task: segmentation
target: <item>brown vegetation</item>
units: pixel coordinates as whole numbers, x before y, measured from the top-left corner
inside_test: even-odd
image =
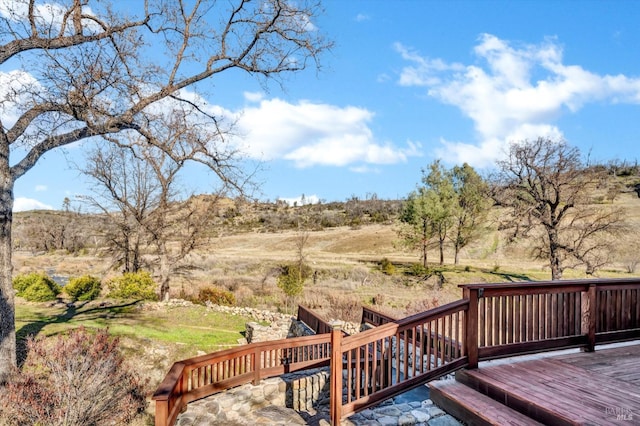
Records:
[[[95,425],[126,424],[144,410],[146,404],[144,387],[138,375],[126,364],[118,348],[118,340],[110,338],[105,330],[94,335],[83,329],[78,329],[65,336],[58,336],[52,339],[36,338],[28,341],[29,353],[25,364],[2,391],[4,401],[0,414],[5,421],[12,425],[46,424],[51,425]]]
[[[218,203],[205,231],[208,235],[207,244],[190,254],[184,261],[186,267],[173,277],[171,296],[197,299],[200,289],[213,287],[233,294],[238,305],[282,310],[286,309],[286,296],[276,284],[281,264],[297,261],[300,254],[296,244],[301,239],[297,224],[304,220],[310,230],[304,246],[305,261],[313,270],[298,301],[333,317],[349,317],[359,304],[370,304],[383,311],[399,314],[417,311],[459,298],[458,284],[473,282],[499,282],[508,280],[549,279],[550,273],[545,261],[535,260],[531,254],[531,243],[524,240],[510,240],[494,227],[503,210],[494,207],[490,215],[494,228],[477,241],[461,250],[460,265],[453,267],[454,249],[445,250],[445,266],[419,268],[418,253],[405,251],[398,242],[396,221],[402,202],[373,198],[363,200],[353,198],[343,203],[323,203],[294,207],[281,203],[254,203],[226,199]],[[106,225],[101,215],[38,211],[16,214],[15,235],[16,246],[15,273],[39,271],[66,276],[95,275],[102,278],[118,275],[120,271],[110,269],[110,259],[101,240],[94,236]],[[66,215],[76,217],[79,233],[86,238],[79,251],[43,250],[36,236],[28,232],[32,223],[39,222],[45,227],[61,222]],[[640,259],[633,234],[629,233],[614,247],[613,260],[596,274],[600,276],[618,276],[635,272]],[[593,205],[607,208],[612,204],[625,209],[627,219],[634,229],[640,222],[639,198],[633,189],[639,180],[635,175],[620,178],[621,188],[614,200]],[[582,268],[565,271],[567,278],[586,277],[586,271]],[[384,258],[394,268],[380,268]],[[190,200],[196,202],[207,197],[202,195]],[[327,216],[336,221],[327,225]]]

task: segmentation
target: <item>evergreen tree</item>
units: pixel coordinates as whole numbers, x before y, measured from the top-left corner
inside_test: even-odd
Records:
[[[461,249],[465,247],[480,235],[483,229],[483,224],[486,220],[489,209],[491,206],[491,202],[488,196],[489,192],[489,187],[485,180],[468,164],[466,162],[461,166],[455,166],[452,171],[452,179],[457,201],[457,206],[453,211],[454,215],[453,219],[454,225],[451,235],[451,239],[454,251],[454,263],[459,265],[459,256]]]

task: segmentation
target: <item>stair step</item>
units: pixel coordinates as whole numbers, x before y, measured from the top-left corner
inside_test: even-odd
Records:
[[[494,372],[489,367],[482,370],[461,370],[456,373],[456,380],[461,383],[491,398],[508,407],[544,424],[551,424],[555,426],[573,426],[581,424],[572,413],[576,410],[567,410],[571,405],[580,406],[582,401],[571,396],[567,398],[561,394],[555,394],[551,397],[551,392],[536,390],[529,386],[534,380],[533,371],[528,371],[516,382],[515,372],[502,372],[508,376],[501,379],[493,376]],[[590,414],[585,406],[582,414]]]
[[[506,425],[519,426],[542,425],[534,420],[467,386],[454,380],[434,381],[429,384],[431,400],[448,413],[461,420],[466,424],[472,426]]]

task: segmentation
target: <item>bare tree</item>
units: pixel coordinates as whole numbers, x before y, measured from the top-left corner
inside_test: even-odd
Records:
[[[294,301],[296,297],[300,295],[304,289],[304,285],[306,281],[312,273],[310,268],[306,261],[307,256],[306,251],[309,237],[309,233],[307,225],[308,221],[308,217],[298,217],[298,223],[297,234],[294,241],[296,258],[294,262],[290,264],[284,265],[280,268],[280,273],[278,277],[278,286],[284,291],[286,298],[286,309],[293,305],[288,303]]]
[[[84,196],[84,200],[108,218],[111,226],[105,229],[105,236],[115,264],[126,272],[136,272],[143,267],[151,268],[160,282],[159,295],[164,300],[169,294],[171,276],[182,267],[181,262],[207,239],[206,230],[219,198],[218,194],[195,198],[179,187],[179,178],[189,156],[197,155],[197,151],[198,139],[203,137],[202,130],[182,122],[178,126],[176,118],[170,132],[157,137],[166,139],[161,144],[171,148],[172,158],[144,138],[122,139],[115,143],[98,145],[91,153],[85,165],[81,170],[92,181],[94,196]]]
[[[228,70],[237,69],[267,80],[306,68],[311,60],[316,66],[319,54],[330,46],[311,22],[321,10],[316,0],[267,0],[256,2],[237,0],[218,2],[201,0],[189,1],[146,0],[143,12],[113,10],[108,2],[95,2],[88,0],[65,0],[53,6],[32,0],[17,0],[0,4],[0,62],[3,66],[0,121],[0,382],[4,382],[12,366],[16,365],[14,297],[11,282],[11,232],[14,183],[37,163],[46,152],[84,139],[112,135],[128,130],[144,135],[149,143],[172,156],[171,147],[163,146],[162,141],[153,137],[164,126],[156,111],[167,104],[178,105],[199,117],[199,121],[215,127],[219,122],[206,108],[195,91],[206,81]],[[245,189],[246,177],[235,169],[226,170],[214,145],[206,143],[193,159],[209,167],[226,183],[240,190]]]
[[[157,204],[156,200],[158,189],[158,185],[149,166],[135,156],[134,152],[112,145],[103,143],[98,145],[88,154],[86,165],[79,170],[90,178],[94,195],[80,196],[81,200],[108,218],[108,226],[103,229],[103,237],[114,260],[114,265],[121,267],[124,272],[137,272],[142,266],[142,260],[144,240],[143,229],[140,224],[149,216]]]
[[[563,141],[555,141],[544,137],[535,140],[511,144],[507,159],[497,162],[500,170],[494,183],[494,198],[497,204],[508,209],[508,215],[502,225],[503,229],[512,229],[512,238],[525,237],[534,237],[534,253],[537,258],[548,260],[553,280],[561,279],[564,268],[584,265],[590,274],[610,261],[606,256],[611,239],[624,226],[622,210],[611,206],[592,206],[593,197],[602,187],[602,176],[595,169],[584,166],[579,150]]]

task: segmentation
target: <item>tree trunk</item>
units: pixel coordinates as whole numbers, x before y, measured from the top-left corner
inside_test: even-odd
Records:
[[[169,253],[165,245],[161,243],[158,244],[159,266],[160,284],[159,301],[168,301],[170,296],[169,292],[170,288],[170,277],[172,269],[170,265]]]
[[[562,277],[562,268],[559,250],[559,246],[557,230],[553,229],[548,230],[549,244],[549,257],[552,279],[553,280],[560,280]]]
[[[422,247],[422,260],[423,266],[426,270],[427,266],[427,225],[426,221],[423,220],[423,224]]]
[[[442,265],[444,264],[444,241],[445,241],[444,237],[440,237],[439,240],[439,248],[440,260],[439,264]]]
[[[17,365],[16,350],[15,309],[15,300],[12,282],[12,250],[11,235],[13,200],[13,183],[9,173],[7,169],[0,178],[0,383],[5,384],[12,370]]]
[[[160,282],[159,301],[169,301],[170,278],[168,268],[166,263],[166,259],[161,257],[160,262],[159,274],[160,276]]]
[[[168,276],[161,275],[160,293],[160,297],[159,300],[165,302],[169,301],[170,296],[169,291],[170,287],[169,280],[169,276],[167,275]]]
[[[459,263],[459,255],[460,249],[457,244],[456,246],[455,244],[454,249],[454,265],[458,265]]]

